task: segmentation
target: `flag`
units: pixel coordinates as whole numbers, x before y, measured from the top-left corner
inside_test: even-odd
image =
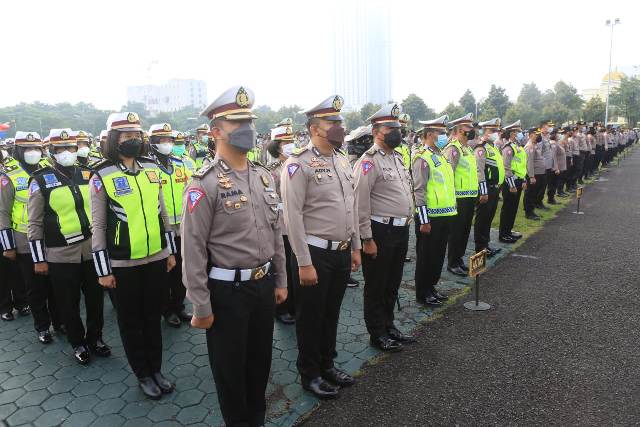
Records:
[[[3,132],[9,130],[11,126],[11,124],[10,122],[6,122],[4,123],[0,123],[0,132]]]

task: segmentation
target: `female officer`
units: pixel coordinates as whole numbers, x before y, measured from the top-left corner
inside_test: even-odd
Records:
[[[92,247],[94,262],[100,283],[103,287],[115,289],[119,329],[128,362],[138,378],[141,389],[150,398],[159,399],[163,393],[171,393],[174,385],[161,374],[162,351],[161,316],[165,303],[167,280],[166,273],[175,267],[175,247],[174,236],[166,212],[160,181],[160,171],[154,161],[143,156],[143,136],[139,118],[135,112],[112,113],[107,120],[108,134],[104,152],[105,160],[96,165],[90,182],[91,210],[93,221]]]

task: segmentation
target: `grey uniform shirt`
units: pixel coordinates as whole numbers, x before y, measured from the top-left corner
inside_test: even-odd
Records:
[[[71,244],[67,246],[53,247],[49,247],[45,246],[46,261],[54,263],[70,263],[77,264],[86,261],[92,261],[91,248],[91,239],[88,238],[83,241]],[[29,197],[28,208],[28,216],[29,220],[28,227],[28,239],[32,241],[44,239],[44,226],[43,224],[46,201],[41,191],[32,186]],[[42,242],[46,245],[46,241]]]
[[[541,143],[537,144],[538,145],[543,157],[545,171],[553,168],[553,154],[551,150],[550,141],[547,136],[543,135]]]
[[[335,150],[330,154],[322,155],[312,142],[302,150],[288,158],[284,166],[281,177],[281,186],[284,205],[284,215],[290,243],[293,251],[296,255],[299,266],[312,265],[306,236],[312,236],[331,241],[351,241],[352,250],[360,250],[361,246],[358,224],[358,215],[355,205],[353,173],[346,156]]]
[[[263,167],[248,161],[246,171],[233,170],[217,155],[211,163],[194,174],[190,183],[184,194],[183,209],[183,219],[181,224],[183,267],[183,279],[187,292],[187,298],[194,304],[194,315],[200,318],[210,316],[212,312],[210,292],[208,288],[209,270],[211,266],[227,269],[252,269],[271,261],[272,265],[270,271],[274,272],[276,288],[286,288],[286,272],[284,246],[278,219],[279,215],[278,205],[279,201],[274,182],[269,171]]]
[[[8,229],[12,229],[13,224],[11,218],[15,195],[15,190],[12,181],[4,175],[0,178],[2,182],[0,185],[0,230]],[[13,230],[13,232],[17,254],[30,254],[30,251],[28,243],[27,234]]]
[[[400,154],[394,150],[388,155],[379,145],[375,144],[356,162],[354,169],[355,179],[355,205],[358,211],[359,230],[361,239],[367,239],[372,237],[371,224],[371,216],[402,218],[412,218],[413,204],[411,197],[411,187],[409,173],[402,163]]]
[[[92,248],[93,252],[107,250],[107,210],[112,208],[103,185],[97,187],[92,180],[101,179],[97,176],[92,176],[89,186],[91,210],[93,228],[92,241]],[[144,258],[124,260],[110,258],[111,267],[129,267],[142,265],[161,260],[169,256],[169,250],[166,248],[157,253]],[[111,165],[98,169],[94,172],[96,175],[107,174],[113,168],[120,168],[134,174],[142,173],[144,166],[138,159],[134,163],[134,169],[130,171],[122,164],[115,165]],[[166,210],[162,189],[159,190],[159,207],[165,231],[171,230],[171,225]],[[149,165],[157,166],[149,160]]]
[[[514,149],[511,145],[511,141],[507,140],[505,144],[503,145],[501,153],[503,161],[505,172],[505,181],[509,187],[516,187],[515,180],[517,178],[514,173],[512,167],[512,162],[515,155]],[[515,139],[512,144],[516,144]]]
[[[281,187],[280,183],[281,175],[284,163],[282,160],[277,160],[277,161],[268,166],[275,184],[276,191],[280,199],[278,204],[279,216],[279,222],[282,234],[287,235],[286,227],[284,221],[284,213],[283,215],[284,206],[281,195]]]
[[[538,147],[539,144],[529,141],[525,147],[525,151],[527,152],[527,173],[529,177],[535,177],[535,175],[543,174],[547,171],[544,166],[544,160],[542,156],[541,151]]]

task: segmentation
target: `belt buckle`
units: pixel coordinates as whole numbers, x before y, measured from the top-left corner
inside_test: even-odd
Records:
[[[349,245],[349,241],[340,241],[337,247],[337,250],[342,251],[346,250],[347,249]]]
[[[251,275],[251,279],[254,280],[258,280],[262,278],[266,275],[266,264],[262,266],[257,268],[252,269]]]
[[[383,218],[383,223],[386,224],[390,224],[391,222],[391,218],[389,217],[383,217],[382,220]]]

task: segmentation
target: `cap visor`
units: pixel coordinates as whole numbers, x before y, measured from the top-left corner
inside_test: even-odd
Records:
[[[322,120],[333,121],[344,121],[344,117],[343,116],[338,114],[339,115],[334,115],[330,116],[320,117]]]

